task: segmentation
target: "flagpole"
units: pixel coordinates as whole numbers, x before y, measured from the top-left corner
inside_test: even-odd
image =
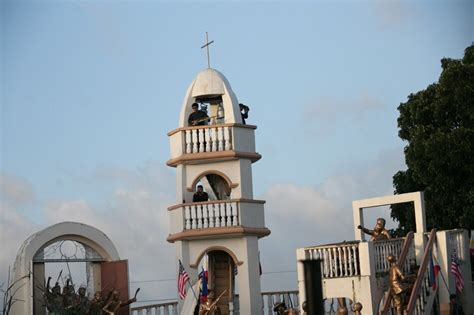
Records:
[[[439,270],[439,274],[440,274],[442,279],[445,286],[449,293],[449,286],[448,286],[443,274],[441,270]],[[436,258],[434,257],[433,256],[434,261],[439,265],[439,264]]]
[[[190,286],[194,296],[196,299],[197,301],[198,299],[192,285],[192,282],[191,284],[189,277],[188,279],[187,283],[188,282]]]

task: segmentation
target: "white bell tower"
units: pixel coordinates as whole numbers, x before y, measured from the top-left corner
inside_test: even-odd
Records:
[[[209,68],[199,73],[190,85],[183,101],[178,128],[168,133],[170,138],[171,158],[166,165],[176,168],[176,177],[177,204],[168,208],[170,215],[170,234],[167,240],[176,245],[178,260],[180,258],[192,281],[197,278],[199,261],[207,254],[209,258],[209,289],[216,297],[226,290],[218,304],[223,314],[229,314],[237,307],[234,292],[238,287],[240,314],[262,314],[262,300],[261,296],[258,239],[270,235],[270,230],[264,226],[264,201],[253,199],[252,174],[252,164],[262,158],[255,150],[255,126],[243,124],[239,103],[226,78],[219,71]],[[206,125],[189,126],[188,118],[192,111],[192,103],[201,103],[201,109],[207,109],[210,118]],[[198,185],[202,185],[209,196],[209,201],[193,202],[193,197]]]

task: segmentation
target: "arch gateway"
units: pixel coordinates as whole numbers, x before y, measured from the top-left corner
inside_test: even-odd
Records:
[[[45,263],[74,262],[81,262],[86,264],[86,271],[88,283],[88,291],[94,293],[108,287],[108,291],[112,288],[120,292],[122,297],[128,298],[128,264],[126,260],[121,260],[114,244],[103,232],[91,226],[82,223],[72,222],[61,222],[46,228],[32,235],[24,241],[17,254],[12,273],[13,278],[11,282],[12,286],[10,292],[14,299],[9,314],[18,315],[42,315],[47,313],[45,305],[44,296],[46,282]],[[52,244],[61,244],[67,240],[80,246],[84,254],[79,257],[48,258],[46,253]],[[123,310],[124,314],[128,314],[128,310]]]

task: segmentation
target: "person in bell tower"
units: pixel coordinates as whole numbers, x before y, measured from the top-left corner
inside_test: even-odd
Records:
[[[193,202],[201,202],[208,201],[209,199],[208,193],[204,192],[202,184],[197,186],[197,191],[193,196]]]
[[[191,105],[192,109],[192,113],[189,115],[188,120],[188,124],[191,126],[195,126],[206,125],[209,118],[207,114],[207,113],[202,110],[199,110],[199,106],[198,103],[194,103]]]

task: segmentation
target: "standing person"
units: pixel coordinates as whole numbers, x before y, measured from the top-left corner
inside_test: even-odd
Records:
[[[357,226],[357,228],[362,230],[363,232],[372,236],[371,240],[374,241],[379,241],[390,240],[391,238],[390,234],[385,228],[386,221],[382,218],[378,218],[375,226],[373,230],[370,230],[361,226],[361,225]]]
[[[242,119],[242,123],[245,124],[246,124],[245,118],[246,120],[248,117],[249,107],[241,103],[239,103],[239,108],[241,113]]]
[[[189,126],[195,126],[206,125],[209,117],[208,117],[207,113],[201,110],[199,110],[199,106],[196,102],[191,105],[192,109],[192,113],[190,114],[188,118],[188,122]]]
[[[207,193],[203,191],[203,187],[202,185],[198,185],[197,187],[197,191],[193,196],[193,202],[201,202],[208,201],[209,199],[209,197]]]

